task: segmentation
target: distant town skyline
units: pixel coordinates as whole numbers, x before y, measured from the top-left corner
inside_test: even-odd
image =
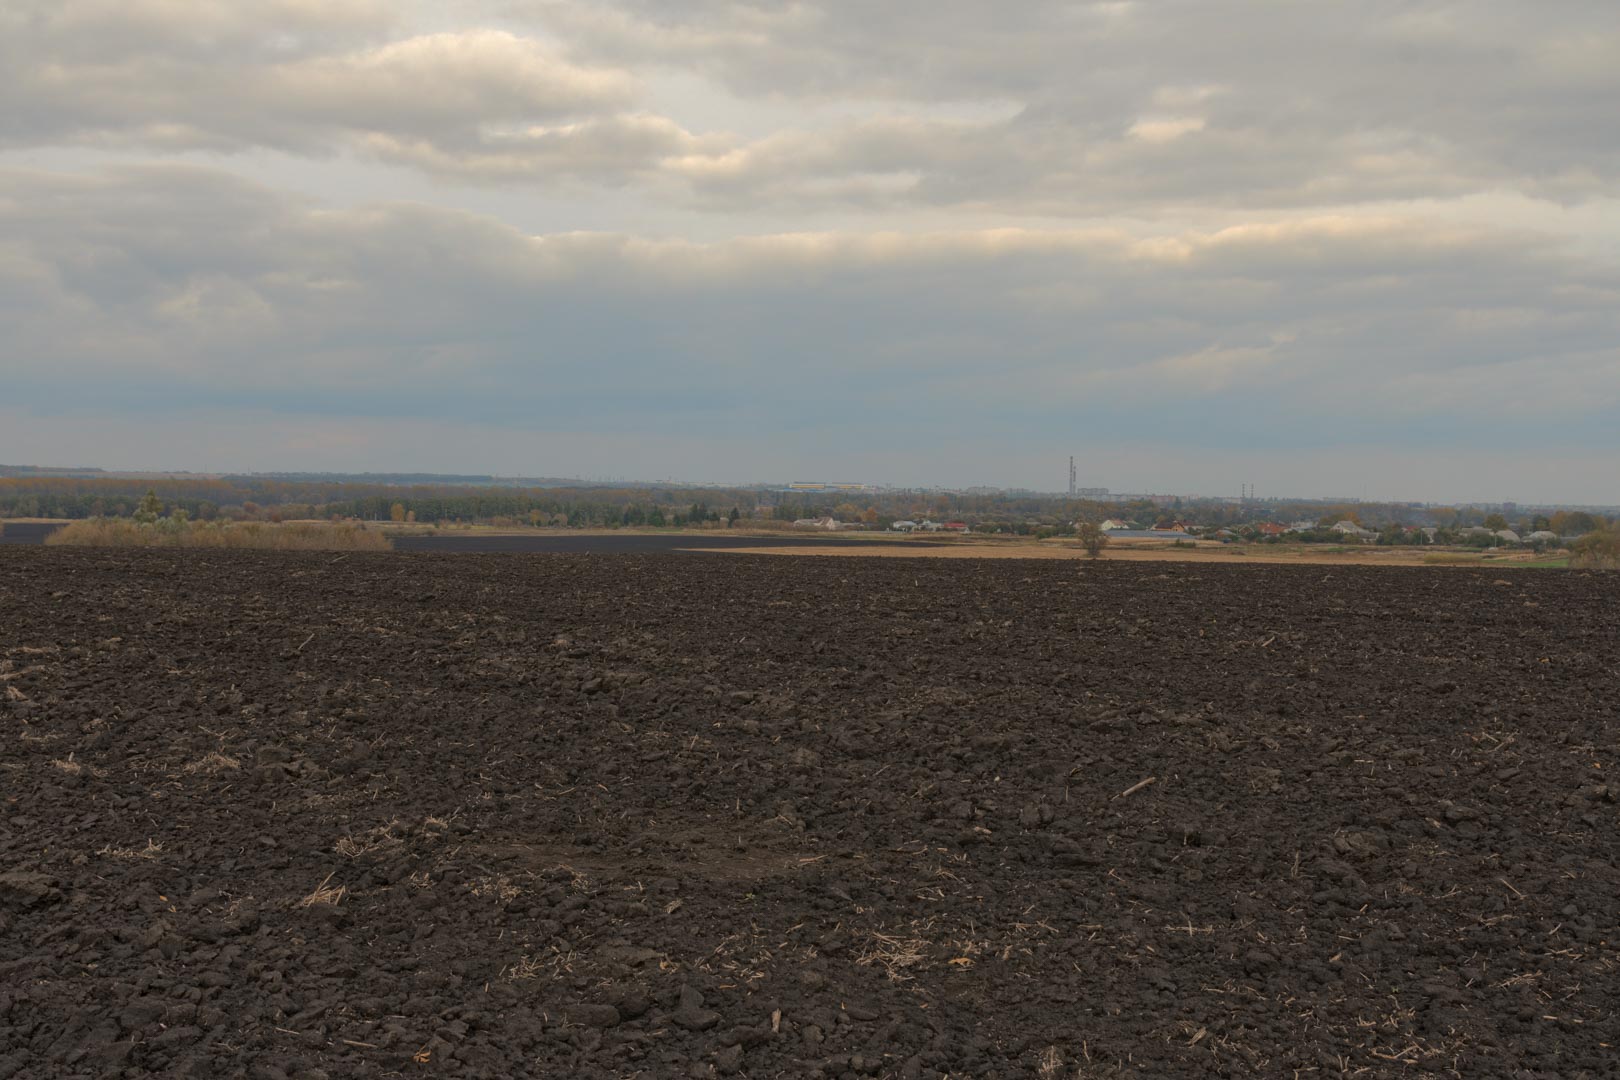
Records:
[[[1407,501],[1620,503],[1620,32],[1608,3],[1362,0],[1283,5],[1255,0],[730,3],[711,0],[326,0],[9,0],[0,19],[0,461],[125,463],[199,471],[308,470],[870,478],[895,484],[1063,488],[1070,453],[1086,487],[1339,493]]]

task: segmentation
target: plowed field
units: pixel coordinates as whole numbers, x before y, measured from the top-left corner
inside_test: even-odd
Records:
[[[0,567],[0,1076],[872,1077],[1613,1077],[1620,1056],[1620,575],[1473,570],[763,557],[180,553],[6,547]]]

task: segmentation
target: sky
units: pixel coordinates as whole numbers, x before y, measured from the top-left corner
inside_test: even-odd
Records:
[[[1081,484],[1124,491],[1486,501],[1620,504],[1620,23],[1609,0],[1111,0],[1107,2],[860,0],[0,0],[0,462],[141,469],[415,471],[727,482],[811,480],[1063,490],[1074,454]]]

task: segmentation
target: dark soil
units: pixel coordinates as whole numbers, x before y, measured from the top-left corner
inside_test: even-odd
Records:
[[[494,534],[470,532],[395,535],[390,542],[397,551],[450,553],[599,554],[666,554],[738,549],[827,547],[839,549],[861,547],[878,541],[852,536],[832,536],[814,533],[768,536],[691,533],[646,533],[625,531],[568,533]],[[43,544],[50,535],[63,527],[61,523],[0,522],[0,544]],[[884,537],[882,543],[913,548],[932,548],[940,546],[940,541],[910,537],[904,539]]]
[[[478,532],[395,536],[392,540],[395,550],[414,552],[565,554],[658,554],[750,548],[802,548],[816,546],[841,549],[866,546],[876,542],[919,548],[940,547],[940,542],[914,538],[879,540],[811,533],[771,536],[747,536],[693,533],[638,533],[625,531],[608,533],[491,535]]]
[[[0,521],[0,544],[43,544],[48,536],[62,527],[60,523]]]
[[[1620,806],[1620,575],[1420,569],[855,559],[112,552],[10,546],[0,566],[0,1075],[747,1077],[1614,1076],[1620,1053]]]

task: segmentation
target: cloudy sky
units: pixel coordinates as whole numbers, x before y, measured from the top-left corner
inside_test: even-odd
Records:
[[[1062,489],[1073,453],[1084,483],[1128,490],[1382,497],[1620,503],[1620,35],[1611,0],[1113,0],[1107,2],[860,0],[0,0],[0,462],[148,468],[414,470],[734,481],[810,479]]]

